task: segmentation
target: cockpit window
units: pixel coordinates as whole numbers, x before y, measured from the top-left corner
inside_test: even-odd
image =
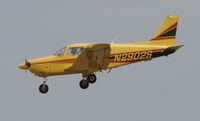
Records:
[[[67,52],[67,55],[70,56],[76,56],[80,55],[84,48],[82,47],[72,47],[74,48],[69,48]]]
[[[66,47],[65,47],[61,49],[54,54],[56,56],[63,56],[63,55],[65,51]]]

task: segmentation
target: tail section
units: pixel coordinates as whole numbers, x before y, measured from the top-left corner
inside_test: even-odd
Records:
[[[177,16],[167,16],[167,17],[164,21],[163,23],[157,31],[156,33],[151,40],[147,41],[152,44],[165,45],[175,45],[175,41],[177,28],[179,17]]]

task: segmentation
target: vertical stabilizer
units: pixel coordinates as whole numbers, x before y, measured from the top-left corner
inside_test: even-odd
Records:
[[[176,34],[177,28],[179,17],[177,16],[167,16],[166,18],[160,27],[157,31],[156,33],[153,37],[149,42],[152,43],[162,45],[174,45],[175,43]]]

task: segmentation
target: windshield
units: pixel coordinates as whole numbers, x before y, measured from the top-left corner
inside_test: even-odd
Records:
[[[61,49],[54,54],[56,56],[63,56],[63,55],[65,51],[66,47],[65,47]]]
[[[72,47],[74,48],[69,48],[67,52],[67,55],[70,56],[76,56],[80,55],[84,48],[82,47]]]

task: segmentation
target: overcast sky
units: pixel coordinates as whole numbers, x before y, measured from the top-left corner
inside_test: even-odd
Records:
[[[199,71],[200,64],[199,49],[200,41],[197,35],[199,34],[200,20],[199,8],[200,2],[197,0],[133,0],[69,0],[0,0],[0,43],[1,61],[0,65],[1,69],[0,84],[0,121],[38,121],[42,120],[49,121],[61,120],[72,121],[167,121],[195,121],[200,120],[199,113],[200,115],[200,87]],[[179,15],[180,17],[177,34],[177,43],[186,45],[170,57],[162,57],[151,61],[138,63],[112,70],[110,74],[97,72],[97,82],[86,90],[80,89],[79,82],[81,79],[81,75],[68,75],[64,76],[50,77],[48,83],[50,90],[46,95],[40,94],[38,88],[42,82],[42,78],[35,77],[30,72],[26,72],[18,69],[18,64],[24,61],[25,58],[34,58],[49,55],[66,45],[72,43],[97,42],[111,42],[116,35],[120,35],[115,42],[122,43],[141,41],[147,40],[152,37],[155,32],[166,16],[167,15]]]

